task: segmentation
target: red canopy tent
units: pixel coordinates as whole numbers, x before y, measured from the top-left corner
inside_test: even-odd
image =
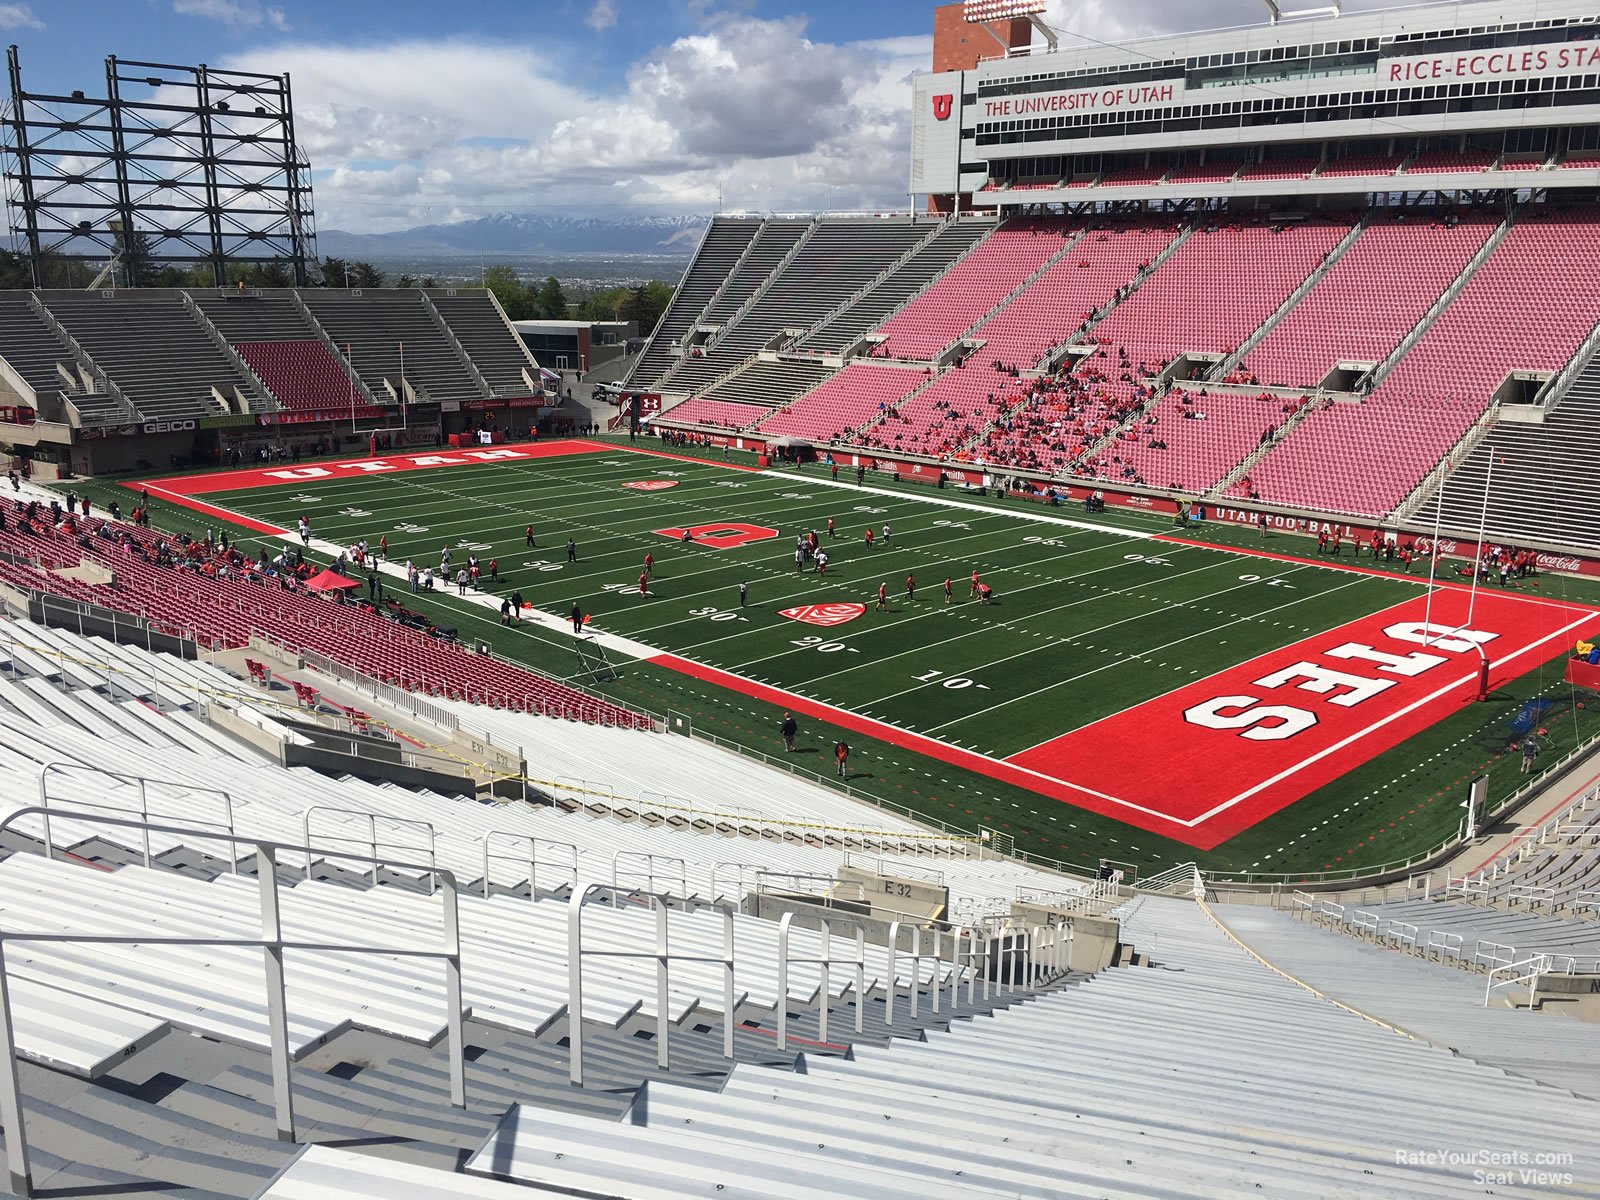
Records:
[[[352,580],[341,575],[329,568],[325,569],[305,581],[305,586],[308,590],[319,591],[340,591],[358,588],[360,584],[356,581]]]

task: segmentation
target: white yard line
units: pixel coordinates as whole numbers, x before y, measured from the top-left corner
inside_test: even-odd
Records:
[[[1333,589],[1300,597],[1270,609],[1240,617],[1226,623],[1157,645],[1140,652],[1117,659],[1071,677],[1055,681],[1034,691],[998,702],[983,711],[986,716],[1011,704],[1026,700],[1059,687],[1078,682],[1098,673],[1144,659],[1150,655],[1182,644],[1195,638],[1213,635],[1234,626],[1252,622],[1309,600],[1322,598],[1365,581],[1354,579]],[[956,722],[951,721],[931,728],[932,733]]]

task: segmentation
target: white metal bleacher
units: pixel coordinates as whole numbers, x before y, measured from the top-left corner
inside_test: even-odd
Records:
[[[913,1043],[858,1048],[849,1060],[810,1061],[797,1074],[737,1066],[720,1094],[649,1083],[621,1122],[515,1109],[466,1169],[495,1177],[590,1194],[666,1197],[893,1197],[915,1195],[1274,1197],[1456,1197],[1476,1190],[1472,1166],[1485,1147],[1536,1148],[1583,1194],[1600,1187],[1600,1156],[1591,1133],[1600,1105],[1516,1078],[1369,1023],[1260,965],[1190,902],[1144,897],[1125,914],[1124,936],[1150,953],[1155,969],[1105,971],[1085,985]]]

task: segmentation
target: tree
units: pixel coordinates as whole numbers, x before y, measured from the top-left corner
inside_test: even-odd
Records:
[[[33,287],[33,275],[31,262],[28,253],[0,248],[0,289],[28,289]]]
[[[331,288],[342,288],[347,286],[347,265],[344,259],[329,256],[323,259],[320,269],[323,277],[324,285]]]
[[[494,295],[511,320],[525,320],[535,317],[533,298],[512,267],[504,265],[496,265],[485,270],[483,277],[484,285]]]
[[[365,261],[357,261],[349,264],[352,285],[357,288],[369,288],[376,289],[382,287],[385,279],[385,273]]]
[[[544,281],[533,300],[533,304],[537,317],[548,320],[565,320],[570,316],[567,299],[559,282],[554,276],[549,276]]]

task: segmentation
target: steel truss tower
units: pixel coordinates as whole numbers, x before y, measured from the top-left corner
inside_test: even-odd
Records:
[[[106,58],[104,97],[33,94],[23,90],[17,45],[8,47],[10,99],[4,118],[4,176],[10,231],[30,255],[36,285],[45,285],[44,270],[50,259],[94,264],[88,274],[114,260],[125,285],[148,284],[155,268],[210,263],[218,286],[226,282],[226,263],[281,264],[302,287],[315,260],[315,228],[309,163],[296,144],[289,77]]]

